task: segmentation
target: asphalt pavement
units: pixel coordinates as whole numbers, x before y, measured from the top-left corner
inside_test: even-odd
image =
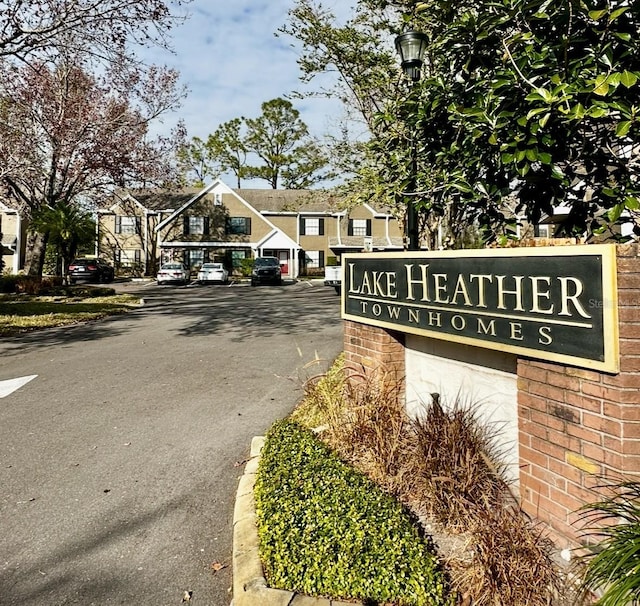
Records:
[[[118,290],[140,294],[146,305],[133,313],[83,325],[33,333],[0,341],[0,417],[0,606],[110,605],[115,604],[159,606],[181,604],[186,590],[196,606],[228,606],[231,599],[231,525],[235,492],[252,436],[264,434],[273,421],[286,415],[300,398],[305,378],[323,371],[342,349],[342,325],[339,315],[339,299],[332,288],[300,282],[279,287],[219,286],[160,287],[143,283],[117,284]]]

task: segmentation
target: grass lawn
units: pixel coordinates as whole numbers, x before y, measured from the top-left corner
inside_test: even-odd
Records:
[[[108,316],[126,313],[132,308],[140,305],[140,298],[132,295],[111,295],[91,296],[91,290],[85,288],[78,291],[77,295],[71,294],[51,296],[5,295],[0,294],[0,335],[13,335],[38,329],[68,325],[99,319]]]

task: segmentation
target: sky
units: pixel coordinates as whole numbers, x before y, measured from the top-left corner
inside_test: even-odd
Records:
[[[296,60],[299,54],[291,45],[298,42],[288,36],[275,37],[275,33],[287,20],[287,12],[294,4],[293,0],[195,0],[186,7],[191,15],[183,25],[173,30],[174,55],[160,49],[145,52],[143,56],[150,61],[177,69],[181,74],[181,81],[190,91],[179,112],[165,115],[162,123],[154,127],[160,133],[166,133],[180,118],[185,122],[189,138],[196,136],[205,139],[221,124],[235,118],[243,117],[254,118],[260,116],[262,103],[279,97],[286,98],[292,91],[304,89]],[[318,99],[289,99],[314,137],[321,138],[328,131],[336,132],[343,109],[337,101]],[[343,0],[328,0],[322,4],[333,11],[340,20],[350,16],[350,2]],[[256,181],[251,187],[264,187]]]

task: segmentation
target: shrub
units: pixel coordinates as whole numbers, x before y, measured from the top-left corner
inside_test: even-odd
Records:
[[[344,357],[342,353],[325,373],[313,376],[305,381],[303,387],[304,396],[291,415],[291,419],[311,429],[339,422],[342,416],[342,411],[344,407],[345,395]]]
[[[310,268],[308,267],[303,269],[302,275],[306,277],[319,277],[324,276],[324,268]]]
[[[11,275],[0,276],[0,292],[8,294],[19,294],[36,295],[45,294],[52,289],[62,284],[62,278],[55,276],[47,276],[43,277],[24,275]]]
[[[0,275],[0,292],[7,294],[12,294],[17,292],[17,288],[18,280],[22,277],[17,275],[11,274]]]
[[[401,494],[405,480],[403,473],[410,429],[409,422],[401,398],[403,383],[388,375],[376,373],[360,373],[348,368],[348,379],[345,379],[345,394],[341,414],[333,417],[330,422],[326,440],[340,455],[386,490],[395,495]]]
[[[511,497],[508,485],[504,479],[504,467],[494,446],[498,432],[490,425],[479,423],[473,406],[459,399],[451,404],[441,405],[438,394],[432,394],[432,402],[423,404],[422,412],[413,422],[413,436],[407,458],[410,469],[408,475],[412,479],[411,498],[424,504],[428,514],[449,530],[466,532],[473,527],[473,516],[469,515],[471,510],[489,510],[504,506],[505,501]]]
[[[520,510],[508,507],[475,509],[469,517],[473,525],[470,542],[473,555],[471,560],[451,563],[452,584],[461,592],[465,591],[474,606],[493,606],[497,604],[512,606],[547,606],[554,603],[553,599],[564,591],[558,569],[552,557],[553,544],[545,535],[541,527],[533,526]],[[573,600],[570,606],[578,606],[579,601]]]
[[[36,276],[16,275],[4,275],[0,277],[0,293],[36,296],[53,296],[86,298],[111,296],[115,295],[115,289],[111,287],[86,285],[79,285],[67,286],[63,285],[61,276],[46,276],[41,278]]]
[[[428,540],[420,536],[406,511],[393,499],[385,494],[368,479],[341,461],[307,429],[292,421],[282,421],[275,424],[268,433],[258,470],[255,491],[261,556],[269,586],[317,596],[324,595],[416,606],[434,606],[453,603],[453,597],[447,595],[445,579]]]
[[[247,277],[251,275],[255,261],[255,259],[251,258],[245,258],[240,260],[239,270],[242,276]]]
[[[584,590],[589,591],[603,590],[602,597],[597,601],[598,606],[619,606],[636,603],[640,594],[640,481],[623,481],[619,483],[600,487],[610,493],[601,501],[587,505],[583,510],[589,512],[587,516],[588,530],[592,531],[592,535],[601,539],[591,555],[585,556],[586,568],[584,579]]]
[[[564,579],[552,558],[550,542],[518,507],[505,478],[502,454],[495,446],[499,437],[499,426],[479,422],[477,406],[459,397],[454,403],[440,403],[439,395],[434,393],[417,418],[408,418],[403,405],[402,382],[393,377],[346,368],[342,356],[324,377],[315,378],[305,384],[304,398],[292,416],[312,427],[321,426],[320,436],[340,457],[403,503],[430,532],[438,532],[437,539],[445,546],[444,561],[451,578],[452,589],[479,605],[535,606],[539,604],[579,604],[572,585]],[[451,534],[464,534],[456,540]]]
[[[342,354],[324,376],[315,378],[305,383],[304,398],[291,417],[310,428],[321,427],[323,440],[343,458],[393,495],[398,495],[404,480],[402,476],[403,460],[409,423],[400,397],[402,393],[402,382],[385,375],[369,374],[345,367]]]

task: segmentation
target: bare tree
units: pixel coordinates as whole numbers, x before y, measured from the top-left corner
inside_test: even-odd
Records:
[[[167,150],[167,139],[150,141],[148,137],[148,122],[163,112],[177,107],[182,96],[176,85],[178,75],[170,70],[154,69],[129,73],[129,79],[122,87],[114,86],[115,80],[107,74],[100,78],[88,73],[80,66],[61,61],[55,66],[45,63],[25,65],[15,70],[13,80],[0,82],[0,166],[4,167],[1,178],[13,197],[17,199],[33,214],[45,206],[54,209],[64,204],[88,203],[91,198],[105,193],[117,185],[129,186],[141,183],[157,183],[167,179],[171,172]],[[25,268],[30,275],[41,275],[48,232],[33,232],[28,236]]]
[[[186,17],[177,13],[192,0],[75,0],[71,2],[61,2],[57,0],[1,0],[0,5],[0,57],[11,57],[24,60],[35,54],[40,54],[51,48],[65,46],[71,54],[92,52],[104,58],[109,58],[122,53],[127,43],[168,46],[169,30]]]

